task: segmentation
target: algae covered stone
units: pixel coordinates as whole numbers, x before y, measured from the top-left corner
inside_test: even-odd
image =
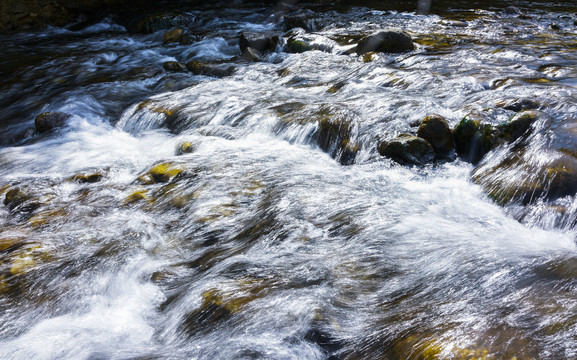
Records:
[[[179,175],[183,173],[184,169],[181,165],[169,162],[165,163],[161,163],[154,166],[149,170],[143,174],[138,177],[139,182],[145,185],[149,185],[157,183],[164,183],[168,182],[172,180]]]
[[[425,117],[425,118],[420,125],[417,131],[417,136],[424,139],[430,143],[437,154],[442,154],[450,152],[453,148],[453,134],[445,118],[440,115],[435,114]]]
[[[403,134],[392,140],[380,143],[378,150],[380,154],[397,162],[402,165],[422,165],[433,162],[435,159],[435,153],[431,144],[422,138],[405,134]]]

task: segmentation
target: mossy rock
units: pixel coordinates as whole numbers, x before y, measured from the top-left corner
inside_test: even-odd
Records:
[[[38,132],[43,133],[41,132],[46,132],[58,128],[63,127],[71,116],[71,115],[66,113],[60,112],[45,112],[36,116],[35,121],[35,126]]]
[[[356,49],[357,55],[362,55],[371,52],[377,52],[394,53],[410,51],[415,49],[411,36],[404,32],[397,30],[388,30],[379,33],[364,37],[359,42]]]
[[[469,114],[463,118],[455,128],[453,132],[455,147],[458,154],[466,160],[475,164],[479,162],[483,157],[486,154],[497,146],[503,144],[505,140],[502,127],[491,124],[486,122],[477,115]]]
[[[177,28],[164,33],[163,38],[163,43],[166,44],[174,43],[178,43],[183,39],[184,35],[184,30],[180,28]]]
[[[427,141],[419,137],[403,134],[392,140],[380,143],[378,147],[379,154],[395,161],[402,165],[424,165],[435,161],[435,152],[431,144]]]
[[[4,202],[5,206],[12,210],[30,200],[33,197],[19,188],[12,188],[6,192]]]
[[[304,40],[292,37],[288,39],[285,47],[285,51],[289,53],[302,53],[308,51],[314,50],[314,47],[310,44]]]
[[[178,145],[175,152],[177,156],[183,155],[189,153],[193,153],[196,149],[195,145],[192,142],[188,141],[184,141]]]
[[[104,176],[103,173],[99,172],[84,172],[75,175],[68,179],[70,181],[80,183],[95,183],[101,181]]]
[[[566,196],[574,196],[577,192],[577,159],[570,155],[554,150],[542,150],[538,153],[528,153],[523,148],[509,153],[498,163],[483,164],[475,169],[473,173],[473,178],[476,183],[480,184],[490,197],[500,205],[506,205],[510,203],[520,203],[526,205],[534,203],[542,199],[550,201]]]
[[[424,139],[430,143],[437,154],[445,154],[453,150],[453,134],[445,118],[440,115],[434,114],[426,117],[425,118],[420,125],[417,131],[417,136]]]
[[[10,267],[9,271],[12,276],[16,276],[21,275],[39,266],[44,263],[51,261],[54,257],[40,244],[35,243],[31,244],[28,244],[22,247],[10,255]]]
[[[168,182],[172,180],[183,173],[184,169],[181,165],[170,162],[165,163],[161,163],[154,166],[149,170],[143,174],[138,177],[139,182],[144,185],[149,185],[157,183],[164,183]]]
[[[67,210],[63,208],[57,209],[51,209],[40,211],[29,218],[27,221],[28,224],[33,227],[39,227],[52,224],[56,222],[65,220],[68,215],[69,214]]]
[[[131,193],[124,201],[124,205],[127,205],[135,203],[145,199],[147,199],[147,190],[143,189],[139,189]]]
[[[544,122],[546,126],[550,125],[552,120],[547,114],[538,110],[526,110],[517,113],[505,124],[501,126],[503,136],[507,141],[512,142],[520,138],[529,136],[532,132],[534,124],[538,122]]]
[[[318,121],[318,128],[316,134],[317,143],[322,150],[328,152],[334,158],[344,165],[349,165],[353,163],[361,146],[351,140],[352,132],[352,125],[351,121],[344,118],[327,113],[325,109],[321,109],[321,115]]]

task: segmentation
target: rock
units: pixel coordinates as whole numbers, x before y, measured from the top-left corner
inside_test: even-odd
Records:
[[[14,188],[6,192],[5,198],[3,204],[11,210],[13,210],[17,207],[23,204],[32,198],[30,195],[18,188]]]
[[[480,184],[490,197],[496,202],[501,205],[518,202],[525,205],[534,203],[541,199],[551,201],[564,196],[574,196],[577,192],[577,158],[565,153],[550,149],[534,151],[529,151],[525,148],[513,150],[497,161],[481,165],[474,170],[473,178],[476,183]]]
[[[179,62],[175,61],[168,61],[163,64],[164,71],[165,70],[171,72],[186,72],[187,70],[187,66]]]
[[[176,43],[180,42],[183,38],[184,34],[184,30],[179,28],[175,29],[174,29],[167,32],[163,35],[163,43],[166,44],[172,43]]]
[[[319,119],[318,128],[316,135],[317,143],[322,150],[327,152],[334,158],[344,165],[349,165],[353,163],[360,146],[357,144],[351,141],[351,125],[350,121],[342,119],[338,117],[326,114]]]
[[[98,182],[103,178],[103,174],[98,172],[94,172],[96,173],[82,173],[74,175],[73,177],[69,179],[71,181],[81,183],[94,183]]]
[[[128,196],[124,201],[124,205],[127,205],[132,204],[141,200],[147,199],[146,190],[144,190],[140,189],[135,191]]]
[[[45,112],[36,116],[35,121],[35,126],[38,132],[46,132],[56,128],[63,127],[71,116],[71,115],[66,113],[60,112]]]
[[[191,61],[186,64],[186,68],[196,75],[204,75],[208,76],[219,77],[219,78],[229,76],[234,73],[234,66],[218,65],[209,64],[197,61]]]
[[[318,19],[315,18],[315,13],[310,10],[307,9],[285,15],[283,18],[285,32],[294,28],[301,28],[309,32],[314,32],[319,30],[320,26]]]
[[[457,153],[466,160],[474,164],[480,161],[485,154],[504,141],[500,133],[499,129],[491,124],[485,123],[478,115],[470,114],[463,118],[459,124],[455,128],[453,134]]]
[[[176,150],[176,155],[181,155],[194,152],[195,148],[195,147],[191,142],[187,141],[185,141],[178,145],[177,149]]]
[[[247,47],[247,49],[241,54],[240,58],[243,60],[250,62],[258,62],[262,61],[261,55],[258,51],[251,47]]]
[[[504,13],[510,15],[517,15],[521,14],[521,13],[520,9],[514,6],[509,6],[504,9]]]
[[[434,114],[426,117],[425,118],[420,125],[417,131],[417,136],[424,139],[431,144],[436,154],[445,154],[453,150],[453,134],[445,118],[439,115]]]
[[[120,75],[119,79],[124,81],[129,80],[143,80],[158,76],[162,74],[162,70],[157,67],[153,66],[146,66],[144,67],[139,67],[133,68],[125,72],[124,74]]]
[[[515,141],[523,136],[528,136],[531,134],[533,125],[538,122],[542,123],[542,126],[548,127],[551,124],[552,120],[548,114],[537,110],[526,110],[516,114],[510,119],[508,123],[501,125],[502,133],[503,137],[509,142]]]
[[[504,109],[513,111],[518,112],[524,110],[533,109],[537,109],[541,106],[539,102],[535,100],[526,98],[519,99],[515,99],[501,102],[496,104]]]
[[[310,51],[314,49],[309,43],[303,40],[298,39],[294,38],[289,38],[285,47],[285,51],[289,53],[302,53],[308,51]]]
[[[242,53],[244,53],[247,48],[250,47],[254,49],[260,53],[264,53],[273,52],[276,48],[279,41],[278,35],[274,35],[258,33],[250,32],[242,32],[240,36],[239,42],[239,46]]]
[[[170,29],[176,27],[185,27],[194,20],[189,16],[170,11],[168,12],[164,12],[148,15],[138,20],[130,26],[128,26],[128,32],[148,34],[161,30]]]
[[[164,183],[168,182],[172,180],[176,177],[182,174],[184,169],[180,166],[170,162],[165,163],[161,163],[154,166],[148,171],[137,178],[139,182],[145,185],[149,185],[157,183]]]
[[[388,30],[373,35],[367,36],[360,40],[357,46],[356,51],[357,55],[362,55],[368,52],[375,51],[393,53],[414,50],[414,45],[411,38],[407,33],[397,30]]]
[[[435,153],[431,144],[422,138],[406,134],[402,134],[391,141],[383,142],[379,145],[378,150],[380,155],[387,157],[397,162],[402,165],[422,165],[433,162],[435,159]]]
[[[553,23],[552,23],[549,25],[550,29],[558,31],[559,30],[561,30],[561,26],[557,24]]]

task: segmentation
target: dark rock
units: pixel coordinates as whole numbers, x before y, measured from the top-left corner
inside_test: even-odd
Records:
[[[388,30],[362,38],[358,44],[356,50],[357,55],[362,55],[368,52],[376,51],[381,52],[387,52],[392,53],[409,51],[415,48],[411,38],[407,33],[397,30]]]
[[[262,61],[262,59],[261,55],[258,51],[251,47],[249,47],[241,54],[240,58],[243,60],[250,62],[258,62]]]
[[[239,45],[241,52],[245,52],[246,49],[250,47],[261,53],[273,52],[275,50],[278,43],[279,39],[278,35],[274,35],[258,33],[250,32],[242,32],[239,41]]]
[[[303,40],[298,39],[294,38],[289,38],[286,44],[285,51],[289,53],[302,53],[308,51],[310,51],[314,49],[309,43]]]
[[[31,199],[30,195],[18,188],[14,188],[6,192],[5,198],[3,204],[11,210],[13,210],[27,201]]]
[[[426,117],[420,125],[417,131],[417,136],[424,139],[430,143],[437,154],[444,154],[453,150],[453,134],[445,118],[439,115],[434,114]]]
[[[175,29],[174,29],[167,32],[163,35],[163,40],[164,44],[175,43],[176,43],[180,42],[184,35],[184,30],[179,28]]]
[[[35,119],[35,125],[36,129],[40,132],[44,132],[49,131],[56,128],[63,127],[66,123],[66,121],[72,116],[66,113],[60,112],[45,112],[38,115]]]
[[[203,75],[215,77],[220,77],[218,78],[229,76],[234,73],[234,67],[225,65],[209,64],[203,62],[195,61],[191,61],[186,64],[186,68],[196,75]]]
[[[397,162],[402,165],[422,165],[433,162],[435,159],[435,153],[431,144],[422,138],[410,135],[402,134],[391,141],[383,142],[379,145],[378,150],[380,155],[387,157]]]
[[[528,20],[535,18],[531,15],[527,14],[523,14],[519,15],[520,20],[521,19]]]
[[[94,172],[96,173],[83,173],[74,175],[70,180],[75,182],[82,183],[94,183],[98,182],[104,177],[102,173]]]
[[[541,106],[538,101],[531,99],[524,98],[520,99],[516,99],[502,102],[497,105],[507,110],[518,112],[523,110],[532,109],[537,109]]]
[[[509,6],[504,9],[505,14],[512,15],[516,15],[521,14],[521,13],[520,9],[514,6]]]
[[[556,30],[561,30],[561,26],[557,24],[553,23],[551,23],[549,27],[551,28],[549,29]]]
[[[162,30],[166,30],[177,27],[186,27],[193,19],[188,16],[174,12],[160,12],[162,13],[150,14],[138,20],[130,26],[128,28],[129,32],[147,34]]]
[[[531,134],[532,128],[535,123],[540,122],[546,126],[550,125],[552,120],[548,114],[537,110],[526,110],[516,114],[510,119],[508,123],[501,125],[503,137],[508,141],[512,142],[523,136],[528,136]]]
[[[310,10],[303,10],[291,13],[284,16],[283,19],[285,30],[286,31],[290,30],[294,28],[301,28],[309,32],[319,31],[320,25],[318,21],[315,17],[315,13]]]
[[[176,61],[168,61],[163,64],[163,68],[167,71],[174,72],[183,72],[187,71],[187,66],[186,66],[183,64]]]
[[[499,129],[491,124],[486,123],[479,117],[473,114],[469,114],[463,118],[459,124],[455,128],[453,134],[457,153],[466,160],[475,164],[480,161],[482,157],[496,146],[503,140]]]
[[[149,66],[143,67],[138,67],[130,69],[120,76],[120,80],[126,81],[127,80],[142,80],[151,78],[163,74],[162,70],[157,67]]]

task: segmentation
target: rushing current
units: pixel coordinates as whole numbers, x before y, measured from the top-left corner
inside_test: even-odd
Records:
[[[14,188],[26,195],[21,202],[0,204],[0,359],[577,359],[577,258],[574,222],[555,223],[548,213],[519,219],[511,208],[499,206],[471,179],[472,163],[459,159],[422,166],[402,166],[378,154],[379,140],[414,131],[427,114],[442,114],[452,126],[471,111],[491,109],[498,120],[514,114],[498,105],[504,101],[530,97],[546,105],[543,109],[559,124],[577,121],[577,30],[570,11],[549,3],[537,8],[528,2],[520,5],[527,18],[504,12],[503,8],[467,9],[451,8],[439,15],[354,7],[336,10],[316,9],[317,23],[308,30],[292,30],[317,46],[313,51],[286,53],[283,20],[268,7],[184,9],[191,44],[163,43],[165,28],[148,34],[134,34],[113,17],[78,31],[57,28],[5,36],[0,40],[0,197],[3,201]],[[347,52],[361,36],[391,27],[409,32],[417,49],[397,54],[376,53],[371,59]],[[271,32],[282,36],[277,48],[256,63],[239,59],[239,32]],[[329,119],[346,125],[347,135],[359,148],[353,159],[344,159],[333,143],[320,140],[321,125]],[[163,70],[166,61],[202,61],[235,68],[227,77]],[[39,134],[33,120],[41,112],[62,112],[72,115],[63,127]],[[575,208],[573,196],[563,200]]]

